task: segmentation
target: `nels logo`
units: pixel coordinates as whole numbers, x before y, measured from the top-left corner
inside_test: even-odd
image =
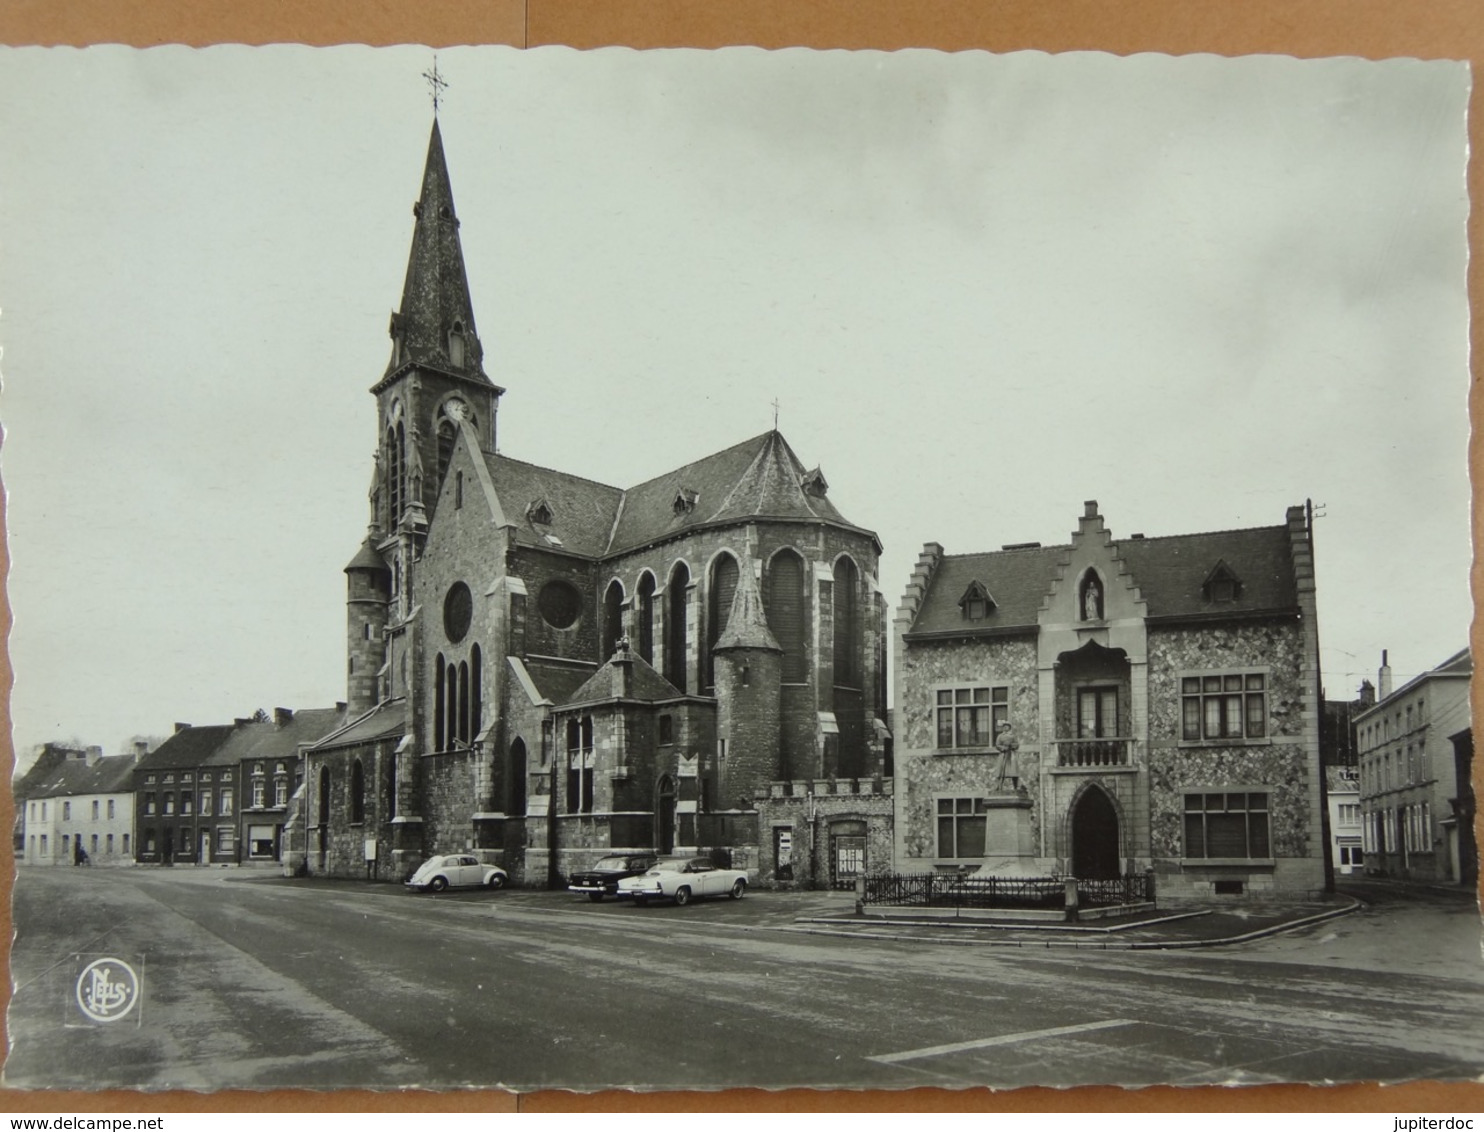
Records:
[[[93,960],[83,967],[76,981],[75,996],[77,1005],[85,1016],[95,1022],[103,1023],[117,1021],[129,1015],[138,1004],[141,988],[140,979],[132,967],[121,959],[104,957]]]

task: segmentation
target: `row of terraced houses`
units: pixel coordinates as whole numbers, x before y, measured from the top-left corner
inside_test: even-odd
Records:
[[[1269,526],[1174,535],[1114,534],[1095,501],[1085,502],[1067,542],[957,554],[927,542],[899,601],[889,603],[874,532],[845,516],[822,469],[806,464],[776,429],[629,486],[607,485],[507,456],[496,448],[500,387],[488,375],[474,316],[441,134],[433,123],[401,304],[390,320],[388,365],[373,385],[376,446],[365,537],[347,565],[347,701],[340,706],[215,727],[184,727],[132,767],[133,859],[140,864],[268,863],[305,874],[402,880],[431,854],[464,850],[505,866],[516,883],[543,887],[612,850],[709,853],[752,871],[761,885],[850,885],[861,872],[985,869],[1101,878],[1153,871],[1164,898],[1320,891],[1327,851],[1312,520],[1305,506],[1292,506]]]

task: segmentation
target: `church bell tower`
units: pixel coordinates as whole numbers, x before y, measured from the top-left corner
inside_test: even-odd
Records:
[[[401,692],[393,676],[403,667],[394,663],[400,626],[410,611],[411,582],[462,420],[470,422],[485,451],[494,452],[499,398],[505,392],[484,373],[482,346],[475,323],[440,126],[435,114],[429,140],[400,307],[390,317],[391,352],[385,373],[370,391],[376,398],[378,420],[368,536],[348,568],[349,701],[369,707]],[[382,676],[369,680],[368,667]]]

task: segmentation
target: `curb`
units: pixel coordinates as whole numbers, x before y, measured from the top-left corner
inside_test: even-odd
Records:
[[[803,934],[881,941],[1009,948],[1028,950],[1070,949],[1075,950],[1173,950],[1215,947],[1241,943],[1279,934],[1353,913],[1367,906],[1362,900],[1346,896],[1349,905],[1237,935],[1207,940],[1138,941],[1016,940],[936,936],[904,936],[871,931],[864,932],[842,931],[805,927],[792,927],[776,929]]]

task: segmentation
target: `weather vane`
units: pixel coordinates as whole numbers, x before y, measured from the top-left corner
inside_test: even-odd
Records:
[[[777,431],[778,425],[780,403],[776,397],[771,403],[774,412],[773,414],[774,418],[773,425],[775,433]]]
[[[449,84],[441,77],[438,69],[436,53],[431,69],[424,72],[422,76],[428,82],[435,118],[437,115],[442,94]]]

